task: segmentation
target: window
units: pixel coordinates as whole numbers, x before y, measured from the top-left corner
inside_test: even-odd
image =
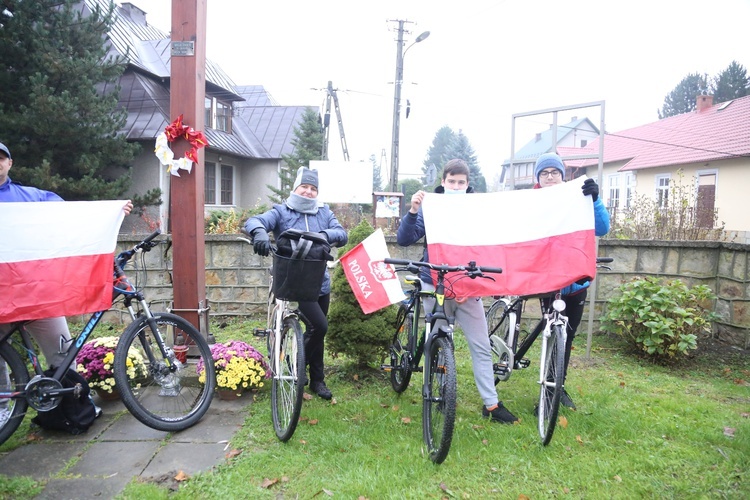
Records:
[[[656,181],[656,189],[655,198],[657,202],[659,208],[666,208],[668,205],[669,186],[670,174],[665,174],[663,175],[657,175],[655,179]]]
[[[229,133],[231,132],[231,107],[228,105],[217,101],[216,106],[216,118],[215,129],[223,131]]]
[[[221,167],[221,205],[233,205],[233,166],[223,165]]]
[[[204,204],[216,204],[216,164],[212,162],[205,162],[205,174],[204,185],[205,197]]]
[[[212,110],[212,98],[206,97],[204,101],[205,114],[204,119],[204,124],[207,128],[211,127],[213,111]]]
[[[219,101],[215,98],[205,97],[205,125],[207,128],[211,128],[229,133],[231,133],[231,125],[232,109],[231,104],[227,104]]]
[[[219,173],[221,177],[217,178],[217,164],[212,162],[205,162],[205,205],[234,205],[234,168],[229,165],[220,165]],[[216,199],[219,192],[219,198],[220,202]]]
[[[630,208],[633,196],[635,192],[635,175],[631,172],[625,172],[608,175],[605,181],[607,193],[607,204],[608,208],[615,209]]]
[[[581,139],[580,147],[582,148],[586,146],[588,142],[586,139]]]
[[[608,207],[616,209],[620,207],[620,189],[619,184],[620,178],[619,174],[614,174],[607,177],[608,199]]]
[[[633,200],[633,196],[635,192],[635,175],[631,172],[625,172],[625,195],[624,206],[629,209]]]

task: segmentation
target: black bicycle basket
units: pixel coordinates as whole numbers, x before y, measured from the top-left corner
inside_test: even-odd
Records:
[[[316,301],[319,297],[330,249],[329,245],[320,241],[313,241],[306,238],[302,232],[285,232],[277,239],[277,249],[273,254],[273,293],[277,298],[286,300],[299,302]],[[316,235],[318,240],[320,236]]]

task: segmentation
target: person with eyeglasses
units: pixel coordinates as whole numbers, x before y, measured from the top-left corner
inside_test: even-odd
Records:
[[[588,288],[590,284],[589,280],[582,283],[574,282],[561,290],[561,298],[566,302],[566,314],[569,320],[565,353],[565,378],[567,373],[573,341],[578,327],[581,321]],[[534,171],[537,182],[533,189],[545,188],[565,182],[565,166],[560,156],[554,153],[546,153],[538,157]],[[582,186],[582,195],[591,197],[594,206],[595,228],[595,236],[602,236],[608,233],[610,226],[610,219],[608,211],[599,196],[599,188],[594,179],[588,178]],[[577,409],[568,392],[564,390],[561,401],[564,406],[574,410]]]

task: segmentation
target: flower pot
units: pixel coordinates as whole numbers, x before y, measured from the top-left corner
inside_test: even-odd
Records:
[[[96,390],[97,396],[104,401],[115,401],[120,399],[120,393],[117,388],[113,388],[112,392],[108,392],[103,390]]]
[[[187,355],[189,348],[187,345],[174,345],[173,348],[174,353],[177,360],[184,364],[187,362]]]
[[[241,390],[225,389],[217,389],[217,392],[220,400],[235,400],[241,398]]]

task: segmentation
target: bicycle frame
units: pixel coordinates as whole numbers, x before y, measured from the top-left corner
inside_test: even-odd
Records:
[[[536,409],[538,421],[538,428],[544,446],[550,442],[555,428],[561,397],[564,392],[565,360],[569,319],[564,313],[566,305],[558,293],[539,296],[542,313],[542,318],[519,345],[520,319],[523,304],[531,297],[500,298],[491,307],[488,316],[494,317],[492,313],[502,304],[502,311],[496,324],[489,332],[493,353],[493,368],[496,378],[495,382],[507,380],[514,369],[529,367],[530,362],[525,356],[540,334],[542,334],[539,373],[540,396]],[[597,267],[608,267],[598,265],[603,262],[611,262],[612,258],[597,258]],[[505,325],[506,330],[497,331],[500,325]]]
[[[456,370],[453,340],[455,317],[447,314],[445,309],[446,287],[446,275],[451,272],[459,272],[466,278],[484,277],[483,272],[502,273],[500,268],[479,268],[473,261],[467,266],[449,266],[387,258],[383,262],[403,267],[396,270],[417,273],[420,267],[426,267],[438,273],[434,290],[423,290],[418,276],[408,276],[404,279],[413,287],[409,292],[409,298],[401,318],[391,345],[391,364],[380,368],[391,372],[391,384],[398,394],[407,388],[412,372],[419,371],[419,362],[424,354],[422,395],[423,401],[423,437],[430,459],[437,464],[444,462],[450,448],[455,420],[456,402]],[[427,297],[434,297],[435,301],[432,311],[424,314],[425,334],[420,335],[422,301]],[[411,314],[412,320],[406,346],[402,344],[403,324]]]

